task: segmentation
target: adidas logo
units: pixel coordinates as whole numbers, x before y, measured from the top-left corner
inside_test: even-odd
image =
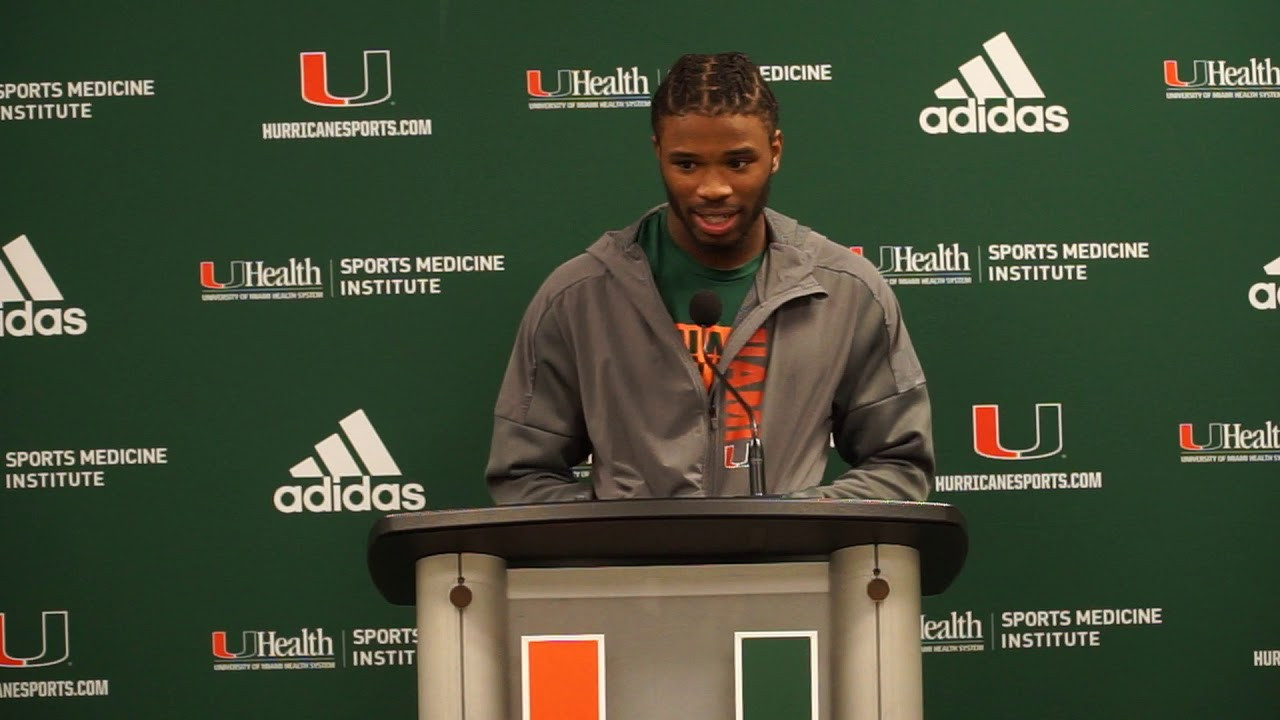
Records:
[[[1015,104],[1015,100],[1037,100],[1046,97],[1007,34],[1002,32],[982,44],[991,64],[980,54],[958,67],[963,82],[953,77],[934,91],[935,97],[941,100],[966,100],[964,105],[926,107],[919,114],[920,129],[929,134],[959,133],[1011,133],[1019,131],[1027,133],[1065,133],[1069,125],[1066,109],[1061,105]]]
[[[26,236],[21,235],[3,246],[3,254],[12,274],[4,263],[0,263],[0,337],[18,337],[68,335],[81,335],[87,330],[87,323],[84,310],[80,308],[43,308],[35,311],[34,302],[61,302],[64,298]],[[12,307],[12,303],[22,303],[18,308]]]
[[[1259,310],[1273,310],[1280,309],[1280,282],[1259,282],[1250,287],[1249,294],[1249,299],[1252,306]],[[1266,264],[1263,269],[1266,274],[1273,277],[1280,276],[1280,256]]]
[[[275,508],[281,513],[363,511],[414,511],[425,509],[424,487],[417,483],[384,482],[373,484],[371,479],[401,477],[401,472],[363,410],[358,410],[338,422],[342,434],[335,433],[314,445],[319,464],[314,457],[308,457],[292,467],[289,472],[294,479],[320,479],[321,482],[308,485],[285,485],[274,491]],[[343,485],[343,479],[360,478],[358,482]],[[364,469],[357,463],[356,455]]]

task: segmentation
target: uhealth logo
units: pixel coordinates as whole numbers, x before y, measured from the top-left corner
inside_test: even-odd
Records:
[[[363,55],[363,65],[364,83],[361,92],[355,95],[338,95],[330,91],[327,51],[309,51],[300,53],[301,97],[310,104],[327,107],[359,107],[380,104],[390,99],[392,93],[390,55],[390,50],[364,50]]]
[[[890,285],[972,284],[973,278],[969,252],[963,249],[959,243],[939,243],[934,247],[922,248],[892,245],[880,246],[878,270]],[[863,246],[851,246],[850,250],[865,257]]]
[[[983,47],[991,61],[990,66],[981,54],[974,57],[958,67],[964,84],[954,77],[933,91],[938,100],[965,100],[963,105],[925,107],[919,115],[919,126],[927,134],[1015,133],[1065,132],[1069,125],[1067,110],[1062,105],[1015,104],[1015,100],[1041,100],[1046,96],[1006,32],[1001,32],[984,43]],[[1002,101],[987,105],[988,100]],[[992,71],[992,64],[1000,79]]]
[[[554,72],[556,86],[552,89],[545,83],[543,71],[534,69],[526,70],[526,86],[529,109],[581,109],[643,107],[649,107],[650,85],[649,78],[635,66],[629,68],[617,67],[610,74],[597,74],[587,69],[559,69]]]
[[[323,628],[302,628],[297,635],[286,635],[273,631],[252,630],[242,632],[239,649],[229,647],[227,631],[214,631],[211,635],[214,669],[221,670],[261,669],[331,669],[337,666],[333,638],[327,635]]]
[[[1280,424],[1267,420],[1262,427],[1247,427],[1244,423],[1226,422],[1207,422],[1207,431],[1198,431],[1194,423],[1180,423],[1179,428],[1179,443],[1183,462],[1265,462],[1280,461]]]
[[[1006,447],[1001,438],[999,405],[973,405],[972,410],[974,449],[978,455],[996,460],[1027,460],[1044,458],[1059,454],[1063,448],[1062,404],[1058,403],[1036,403],[1035,408],[1035,442],[1029,447],[1018,449]]]
[[[322,287],[321,269],[313,265],[310,258],[296,259],[291,257],[286,265],[278,266],[269,266],[262,261],[233,261],[229,263],[230,275],[225,281],[218,280],[215,262],[206,261],[200,262],[200,283],[205,290],[238,290],[242,291],[269,290],[284,288],[309,288]]]
[[[1261,59],[1251,58],[1247,65],[1232,66],[1225,60],[1195,60],[1191,62],[1192,71],[1190,79],[1183,79],[1177,60],[1165,60],[1163,64],[1165,86],[1171,91],[1196,90],[1236,90],[1240,89],[1271,90],[1280,89],[1280,67],[1272,64],[1270,57]]]
[[[236,260],[228,263],[226,274],[220,275],[217,264],[212,261],[199,262],[199,274],[203,301],[283,299],[320,299],[324,297],[324,287],[321,269],[308,258],[290,258],[283,265],[271,265],[259,260]]]
[[[42,625],[42,639],[40,651],[34,655],[18,655],[11,647],[10,637],[7,633],[7,622],[6,613],[0,612],[0,668],[28,668],[52,666],[65,662],[69,657],[69,620],[67,611],[43,611],[41,615]]]
[[[3,246],[3,254],[12,272],[0,261],[0,337],[28,337],[33,336],[82,335],[88,327],[83,308],[40,307],[37,311],[35,303],[63,302],[63,295],[43,264],[26,235],[21,235]]]
[[[314,457],[308,457],[292,467],[289,472],[294,479],[317,479],[322,482],[307,485],[284,485],[274,492],[274,506],[281,513],[364,511],[416,511],[425,508],[424,487],[419,483],[381,482],[373,485],[372,478],[399,478],[402,473],[363,410],[358,410],[338,422],[345,439],[336,432],[313,446],[325,469],[323,471]],[[343,479],[359,478],[358,482],[343,486]],[[348,443],[363,464],[363,471],[348,447]]]
[[[921,651],[927,653],[977,651],[985,650],[986,642],[983,623],[971,610],[967,610],[962,614],[953,610],[945,620],[931,620],[924,614],[920,614],[920,631]]]
[[[1249,301],[1254,308],[1260,310],[1276,310],[1280,305],[1280,282],[1275,281],[1265,282],[1266,281],[1253,284],[1249,291]],[[1263,266],[1264,272],[1269,276],[1275,277],[1280,276],[1280,256]]]

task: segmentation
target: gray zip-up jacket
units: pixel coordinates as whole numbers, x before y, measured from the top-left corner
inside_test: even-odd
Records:
[[[607,233],[582,253],[553,271],[531,301],[521,322],[497,402],[487,478],[492,498],[503,504],[615,498],[748,495],[747,471],[725,468],[718,442],[724,399],[718,382],[710,399],[697,367],[662,302],[646,257],[635,241],[641,220],[624,229]],[[767,494],[818,497],[924,500],[934,473],[930,407],[924,377],[891,290],[869,261],[788,217],[766,209],[769,240],[761,268],[737,316],[720,361],[722,371],[765,322],[770,330],[770,348],[761,415]],[[829,485],[821,486],[830,439],[851,468]],[[593,455],[592,485],[578,485],[570,469]]]

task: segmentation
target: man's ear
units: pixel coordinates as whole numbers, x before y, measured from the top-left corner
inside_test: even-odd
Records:
[[[650,139],[654,149],[655,155],[660,158],[660,148],[658,139],[655,135],[651,135]]]
[[[783,147],[783,135],[781,129],[775,129],[770,145],[771,151],[771,174],[776,173],[780,167]]]

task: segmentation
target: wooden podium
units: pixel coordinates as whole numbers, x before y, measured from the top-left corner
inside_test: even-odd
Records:
[[[369,536],[368,563],[375,584],[390,603],[417,606],[420,720],[515,720],[703,718],[850,720],[912,720],[922,718],[920,597],[943,592],[962,567],[968,546],[963,516],[952,506],[930,503],[749,498],[717,499],[694,498],[545,504],[399,514],[379,519]],[[780,637],[794,639],[783,653],[756,652]]]

